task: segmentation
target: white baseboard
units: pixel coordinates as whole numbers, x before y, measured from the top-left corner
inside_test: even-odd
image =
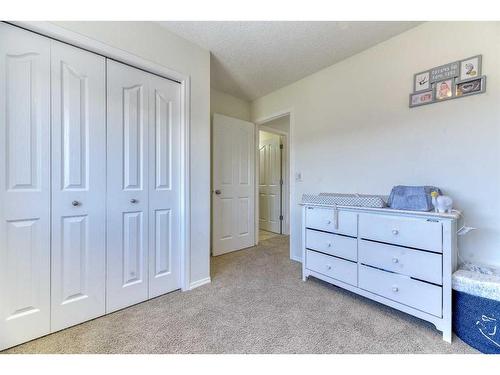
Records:
[[[297,262],[302,263],[302,258],[300,257],[294,256],[290,256],[290,259]]]
[[[206,284],[211,283],[211,278],[209,277],[195,281],[190,284],[190,288],[189,289],[191,290]]]

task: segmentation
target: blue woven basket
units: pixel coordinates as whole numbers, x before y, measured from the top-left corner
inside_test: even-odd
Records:
[[[500,301],[486,298],[454,290],[453,293],[453,304],[454,308],[453,315],[453,329],[457,336],[469,345],[483,353],[492,354],[500,354]]]

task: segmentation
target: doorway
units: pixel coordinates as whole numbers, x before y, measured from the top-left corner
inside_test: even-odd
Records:
[[[290,122],[290,114],[286,114],[257,124],[257,159],[256,168],[257,181],[256,202],[258,215],[256,222],[256,231],[258,235],[258,241],[263,241],[276,236],[289,234],[289,156],[288,138]]]
[[[272,237],[290,234],[290,161],[290,152],[289,141],[291,114],[288,112],[254,123],[214,113],[212,124],[212,207],[211,255],[216,256],[251,247],[258,244],[260,240],[266,240]],[[260,148],[260,131],[267,133],[262,139],[267,140],[266,147]],[[263,236],[259,239],[260,222],[267,222],[263,226]],[[260,202],[259,195],[267,195],[267,201]],[[268,157],[260,158],[261,152]],[[266,171],[266,159],[269,166]],[[259,167],[262,159],[263,167]],[[268,197],[273,195],[273,201]],[[262,217],[259,211],[263,211]]]
[[[282,185],[283,185],[282,170],[282,157],[283,143],[280,135],[259,129],[259,192],[258,197],[259,203],[259,240],[265,240],[277,234],[282,234],[283,228]]]

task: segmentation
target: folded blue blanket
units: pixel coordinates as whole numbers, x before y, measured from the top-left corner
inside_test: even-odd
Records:
[[[432,186],[405,186],[399,185],[392,188],[388,201],[388,207],[395,209],[421,211],[429,211],[433,209],[431,193],[435,191],[441,194],[440,189]]]

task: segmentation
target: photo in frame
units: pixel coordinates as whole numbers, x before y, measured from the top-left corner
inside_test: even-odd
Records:
[[[433,91],[431,90],[427,90],[429,91],[425,91],[417,93],[410,94],[410,99],[409,106],[412,107],[428,104],[432,103],[433,101]]]
[[[438,101],[446,100],[447,99],[451,99],[454,95],[453,96],[454,90],[454,79],[445,79],[447,80],[440,81],[435,83],[435,99]]]
[[[467,80],[469,81],[459,82],[456,86],[456,96],[459,97],[465,96],[482,93],[485,91],[486,77],[483,76],[475,79]]]
[[[414,92],[419,92],[427,90],[431,89],[430,88],[430,71],[426,71],[424,72],[418,73],[414,75]]]
[[[460,61],[460,82],[474,78],[477,78],[481,76],[481,65],[482,59],[481,55],[477,55]]]

